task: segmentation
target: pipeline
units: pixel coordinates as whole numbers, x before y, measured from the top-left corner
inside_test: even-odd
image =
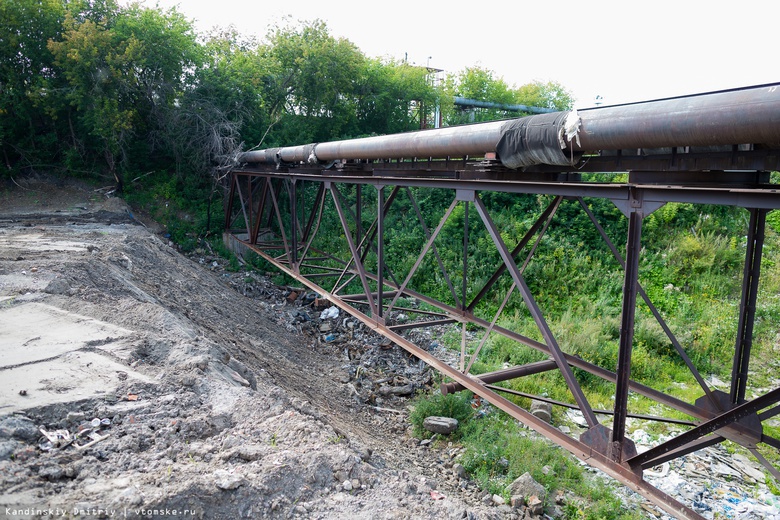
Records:
[[[455,96],[453,99],[453,104],[457,106],[472,108],[485,108],[502,110],[516,112],[525,112],[531,114],[551,113],[557,110],[541,107],[531,106],[519,104],[507,104],[478,100]]]
[[[535,165],[572,166],[578,162],[584,152],[647,148],[757,144],[780,149],[780,83],[629,104],[533,115],[514,119],[372,137],[252,151],[239,154],[239,163],[292,164],[321,164],[342,160],[373,160],[415,158],[478,157],[494,152],[505,167],[516,169]]]

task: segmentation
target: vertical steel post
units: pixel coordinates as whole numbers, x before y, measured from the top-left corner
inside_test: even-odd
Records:
[[[231,231],[232,221],[232,209],[234,200],[234,196],[236,191],[236,186],[237,178],[238,174],[235,173],[230,176],[230,185],[228,191],[228,197],[225,199],[227,200],[225,208],[225,217],[224,226],[227,231]]]
[[[377,242],[377,295],[378,299],[377,310],[377,319],[383,320],[383,305],[384,265],[384,199],[384,185],[377,185],[377,226],[376,230]]]
[[[658,310],[652,302],[640,283],[637,287],[638,294],[644,301],[676,350],[678,354],[682,359],[707,396],[710,398],[711,402],[717,406],[717,402],[712,392],[686,352],[663,318]],[[594,225],[605,243],[610,250],[622,269],[625,269],[626,263],[614,244],[596,218],[595,214],[591,210],[585,202],[582,197],[578,197],[579,203]]]
[[[749,362],[752,347],[757,297],[765,229],[767,210],[750,208],[750,220],[747,241],[747,248],[743,274],[743,278],[739,320],[733,365],[730,397],[733,404],[744,403],[747,383]]]
[[[630,212],[626,256],[619,347],[616,374],[616,387],[613,428],[611,436],[611,453],[607,455],[617,462],[622,462],[625,439],[625,423],[627,415],[628,396],[630,380],[630,367],[634,333],[639,263],[643,214],[636,210]]]
[[[250,239],[250,244],[257,244],[257,242],[265,208],[265,204],[268,197],[269,183],[270,181],[265,177],[261,177],[263,185],[263,187],[258,205],[254,227],[251,234]]]
[[[462,203],[465,205],[464,212],[464,223],[463,246],[463,261],[462,284],[461,310],[466,311],[467,283],[468,255],[469,233],[469,213],[470,203],[465,201]]]
[[[462,281],[461,294],[461,302],[458,306],[460,311],[465,314],[466,308],[467,279],[468,265],[469,220],[469,214],[470,202],[463,200],[464,207],[463,253]],[[467,342],[467,329],[465,320],[462,325],[461,351],[460,362],[460,370],[465,373],[466,346]]]
[[[344,235],[346,239],[352,256],[352,260],[357,268],[360,280],[370,308],[372,318],[376,320],[378,315],[375,301],[373,299],[364,265],[360,258],[360,254],[350,231],[345,212],[340,202],[341,194],[335,185],[331,183],[326,183],[326,187],[330,190],[334,205],[339,217]]]
[[[362,184],[356,184],[356,208],[355,212],[356,232],[356,243],[360,243],[362,239],[362,232],[363,234],[362,225]],[[367,249],[369,246],[367,242],[366,247]]]
[[[289,181],[290,214],[291,236],[291,269],[296,272],[299,272],[298,261],[298,229],[297,200],[297,181],[293,179]]]

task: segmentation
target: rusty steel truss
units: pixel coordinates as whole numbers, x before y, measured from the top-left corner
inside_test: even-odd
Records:
[[[252,251],[452,380],[442,385],[443,393],[467,389],[678,518],[702,518],[687,504],[680,503],[644,480],[642,471],[728,439],[745,447],[780,481],[780,473],[759,451],[760,444],[780,450],[780,440],[764,433],[763,423],[780,412],[780,388],[760,392],[749,385],[750,361],[767,212],[780,208],[780,185],[769,184],[769,172],[780,169],[780,95],[778,84],[586,111],[549,114],[505,122],[249,152],[231,173],[225,213],[226,243],[237,253]],[[738,206],[750,214],[730,390],[712,389],[639,282],[643,220],[669,202]],[[578,204],[613,255],[624,279],[617,366],[602,367],[571,354],[571,345],[560,344],[528,284],[524,273],[538,246],[564,202]],[[702,392],[700,398],[690,403],[632,379],[631,366],[637,303],[649,309]],[[541,196],[547,202],[520,239],[508,244],[485,199],[488,192]],[[471,371],[488,339],[499,336],[512,340],[518,349],[533,349],[548,359],[475,376]],[[588,429],[578,438],[565,434],[517,404],[518,396],[580,410]],[[410,330],[447,325],[458,326],[461,338],[459,361],[453,366],[410,339]],[[639,454],[625,429],[629,416],[651,421],[671,421],[686,428],[682,433]],[[571,394],[566,402],[504,388],[500,382],[556,370]],[[398,230],[388,226],[397,211],[404,211],[405,226],[416,225],[422,237],[413,265],[403,265],[385,254],[390,241],[398,239]],[[476,226],[499,260],[490,276],[474,291],[469,250]],[[587,202],[595,198],[610,200],[628,220],[625,244],[613,243]],[[535,339],[499,324],[512,294],[521,299],[538,332]],[[581,373],[614,384],[614,404],[611,410],[596,410],[580,384]],[[449,272],[443,260],[442,229],[455,226],[462,230],[459,273]],[[632,414],[629,399],[632,392],[689,417],[685,420]],[[442,301],[415,289],[415,278],[423,264],[433,266],[437,280],[449,296]],[[449,204],[437,222],[425,222],[419,194],[435,189]],[[342,230],[342,242],[324,240],[318,232],[328,217]],[[594,182],[588,173],[627,173],[623,182]],[[399,324],[390,318],[401,311],[413,319]],[[500,305],[483,305],[489,297]]]

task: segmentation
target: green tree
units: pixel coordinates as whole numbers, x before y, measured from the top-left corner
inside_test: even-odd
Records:
[[[378,59],[367,59],[357,87],[357,100],[356,105],[359,135],[398,133],[419,128],[421,116],[419,110],[435,106],[439,96],[430,79],[430,74],[426,68],[390,61],[385,62]]]
[[[514,95],[515,103],[558,110],[569,110],[573,105],[573,101],[572,93],[559,83],[554,81],[543,82],[535,81],[520,87],[514,91]]]
[[[573,104],[572,94],[558,83],[551,81],[546,83],[535,81],[517,88],[511,87],[501,78],[496,78],[493,71],[479,67],[470,67],[456,74],[450,74],[445,79],[442,89],[446,96],[458,96],[471,99],[505,105],[522,105],[560,110],[570,109]],[[497,108],[458,108],[449,103],[441,105],[445,123],[451,125],[493,120],[522,116],[528,114]]]
[[[57,87],[57,77],[52,56],[46,45],[48,39],[58,37],[65,14],[62,0],[3,0],[0,4],[0,144],[6,169],[22,166],[29,166],[45,159],[48,163],[57,152],[58,132],[51,114]]]
[[[199,63],[199,48],[191,24],[174,10],[146,9],[135,3],[121,10],[113,0],[88,4],[89,9],[68,12],[63,25],[64,29],[60,40],[50,40],[48,46],[67,83],[66,98],[75,111],[73,140],[83,152],[81,157],[88,161],[100,157],[108,172],[115,178],[118,192],[123,190],[123,171],[129,167],[131,146],[136,152],[153,150],[155,133],[162,107],[173,105],[184,84],[188,71]],[[134,158],[140,162],[144,153]],[[74,4],[83,8],[85,3]]]
[[[476,66],[466,68],[457,73],[447,75],[443,84],[443,89],[448,95],[448,100],[456,96],[481,101],[503,104],[511,104],[515,102],[513,94],[511,89],[502,78],[496,78],[493,71]],[[495,108],[466,108],[456,107],[451,103],[442,106],[442,110],[444,121],[447,126],[493,120],[516,116],[518,114]]]
[[[363,69],[365,58],[354,44],[343,38],[336,39],[330,35],[324,21],[305,22],[298,30],[291,27],[277,27],[271,31],[265,56],[273,63],[269,79],[271,112],[280,114],[284,121],[277,135],[281,142],[289,144],[331,140],[355,134],[357,130],[355,97],[356,81]],[[284,110],[279,112],[281,106]]]

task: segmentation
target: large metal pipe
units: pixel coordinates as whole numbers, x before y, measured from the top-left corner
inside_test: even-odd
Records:
[[[575,163],[579,156],[578,152],[646,148],[764,144],[780,148],[780,83],[638,103],[567,112],[556,112],[506,120],[380,136],[246,152],[239,156],[239,162],[276,164],[281,163],[326,163],[339,160],[357,160],[478,156],[496,152],[505,167],[516,168],[539,164],[564,165]]]
[[[580,144],[576,149],[587,151],[690,146],[709,146],[751,144],[763,144],[780,145],[780,83],[746,88],[646,102],[584,110],[580,112],[582,124],[579,134]]]
[[[433,157],[440,158],[450,156],[481,155],[494,150],[506,121],[494,121],[478,124],[450,127],[397,134],[315,144],[311,144],[247,152],[238,157],[240,162],[254,162],[275,163],[280,161],[288,163],[364,159],[388,159],[422,157]]]
[[[556,110],[542,107],[531,106],[520,104],[507,104],[478,100],[455,96],[453,99],[453,103],[457,106],[479,108],[485,108],[494,109],[517,112],[525,112],[533,114],[549,113],[557,111]]]

